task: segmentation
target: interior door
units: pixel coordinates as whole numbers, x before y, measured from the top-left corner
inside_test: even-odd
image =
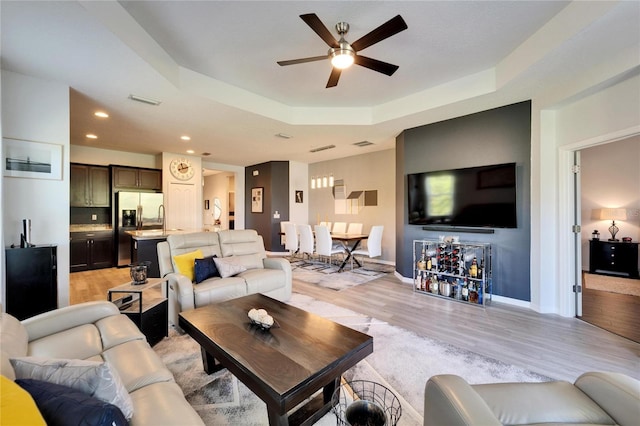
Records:
[[[195,230],[197,217],[200,212],[196,205],[197,196],[196,191],[196,187],[194,184],[180,183],[170,183],[168,196],[166,213],[167,223],[167,229],[174,229]]]

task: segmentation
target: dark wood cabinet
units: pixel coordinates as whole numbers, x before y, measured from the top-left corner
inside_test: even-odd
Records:
[[[96,166],[80,164],[71,164],[70,169],[70,203],[71,207],[110,207],[110,193],[109,168],[102,166]]]
[[[39,246],[38,247],[16,248],[7,248],[5,252],[6,256],[6,312],[21,320],[58,308],[57,297],[57,246]]]
[[[635,278],[639,278],[638,263],[639,265],[638,252],[638,243],[590,240],[590,248],[589,273],[601,274]]]
[[[134,189],[157,190],[162,190],[162,171],[155,169],[147,169],[119,166],[112,166],[113,182],[113,189]]]
[[[98,231],[94,232],[75,232],[71,233],[70,244],[70,271],[75,272],[87,270],[107,268],[113,266],[113,245],[114,237],[112,231]]]
[[[132,262],[139,262],[146,261],[150,262],[148,269],[148,277],[152,277],[156,278],[161,276],[160,274],[157,250],[157,244],[163,241],[166,241],[166,237],[155,239],[142,239],[132,238],[132,245],[131,254]]]

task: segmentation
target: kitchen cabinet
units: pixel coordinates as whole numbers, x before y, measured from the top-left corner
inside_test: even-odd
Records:
[[[155,190],[159,191],[162,190],[162,171],[157,169],[148,169],[118,166],[112,166],[113,182],[113,189],[136,189]]]
[[[113,266],[113,242],[114,236],[112,231],[96,231],[94,232],[74,232],[70,233],[70,271],[74,272],[97,269],[108,268]]]
[[[6,260],[6,312],[21,320],[52,310],[57,309],[57,247],[49,245],[20,248],[7,248],[5,252]]]
[[[590,248],[589,273],[611,275],[633,278],[639,278],[639,273],[638,269],[639,263],[639,258],[638,243],[630,242],[620,242],[610,241],[590,240]]]
[[[109,168],[102,166],[96,166],[80,164],[70,164],[70,207],[110,207],[110,193]]]
[[[492,261],[491,244],[486,243],[421,240],[413,240],[413,267],[414,291],[476,305],[486,306],[490,303],[492,292]]]

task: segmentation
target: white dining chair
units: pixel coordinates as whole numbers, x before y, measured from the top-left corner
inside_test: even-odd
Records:
[[[332,257],[336,254],[340,254],[344,255],[346,251],[343,246],[337,247],[333,247],[330,233],[327,227],[320,225],[315,225],[315,238],[316,242],[315,253],[318,257],[324,257],[329,259],[329,264],[331,264]]]
[[[331,233],[332,229],[332,222],[328,222],[324,221],[319,223],[321,224],[319,225],[326,226],[327,226],[327,227]]]
[[[346,233],[349,234],[362,234],[363,224],[361,223],[357,223],[351,222],[353,223],[349,223],[347,229]]]
[[[284,225],[285,231],[285,249],[289,251],[290,257],[294,257],[298,253],[299,247],[299,241],[296,227],[296,223],[289,222]]]
[[[288,221],[283,221],[281,222],[280,223],[281,242],[281,243],[284,247],[286,243],[286,239],[285,228],[288,223],[291,223]]]
[[[314,238],[312,229],[310,225],[306,224],[302,224],[297,226],[297,230],[299,235],[299,251],[302,255],[304,261],[305,255],[311,260],[311,259],[314,254]]]
[[[341,234],[347,233],[346,232],[347,226],[346,222],[334,222],[333,227],[331,230],[332,233]]]
[[[381,256],[381,251],[382,237],[384,226],[382,225],[372,226],[366,244],[366,248],[353,250],[351,254],[354,256],[359,255],[363,257],[363,261],[360,263],[364,264],[364,257],[366,256],[372,258]],[[353,270],[353,262],[351,266]]]

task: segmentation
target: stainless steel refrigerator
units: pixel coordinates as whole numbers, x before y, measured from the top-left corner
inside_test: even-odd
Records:
[[[125,192],[121,191],[116,194],[116,209],[117,219],[115,232],[117,240],[116,251],[117,266],[128,266],[131,262],[131,236],[124,232],[134,230],[162,229],[164,222],[163,196],[163,193],[137,192]]]

